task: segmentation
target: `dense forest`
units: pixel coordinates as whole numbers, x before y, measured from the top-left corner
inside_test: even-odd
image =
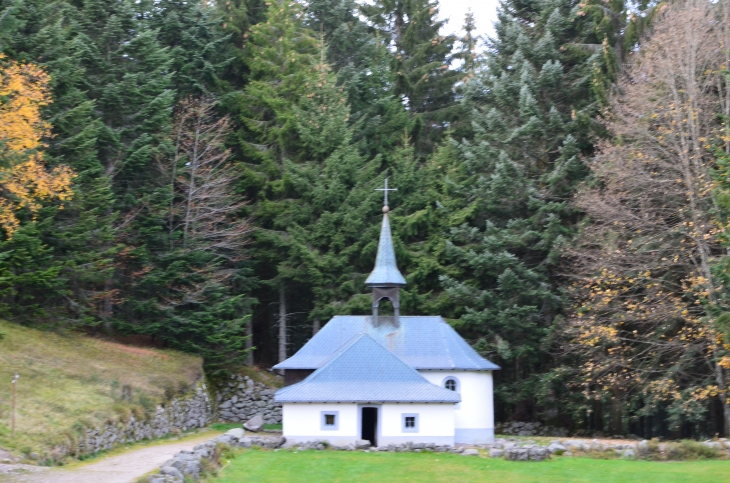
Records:
[[[478,38],[473,15],[467,14],[459,35],[445,35],[437,0],[206,0],[0,0],[0,316],[16,322],[57,330],[147,338],[152,342],[202,355],[211,375],[251,363],[267,367],[290,355],[335,314],[369,314],[371,301],[363,282],[374,265],[384,177],[399,190],[391,194],[391,222],[399,265],[408,282],[401,295],[402,314],[444,316],[481,354],[503,367],[496,375],[497,420],[537,420],[585,434],[696,437],[730,433],[730,6],[727,1],[502,0],[493,38]]]

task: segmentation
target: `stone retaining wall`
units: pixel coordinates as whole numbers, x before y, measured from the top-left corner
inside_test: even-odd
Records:
[[[278,424],[282,422],[282,410],[281,405],[274,402],[274,395],[277,389],[252,380],[249,376],[232,375],[229,381],[218,388],[217,400],[218,416],[220,420],[231,422],[245,422],[260,413],[267,424]]]
[[[246,437],[244,429],[236,428],[229,431],[225,434],[199,445],[195,446],[192,451],[182,451],[174,455],[173,458],[162,464],[158,472],[148,477],[147,482],[152,483],[184,483],[188,481],[199,481],[206,467],[215,466],[215,457],[216,449],[219,444],[231,447],[247,448],[256,447],[271,449],[280,448],[286,440],[282,437]]]
[[[147,420],[137,420],[132,416],[128,422],[109,423],[100,428],[85,430],[78,442],[77,452],[71,448],[66,448],[66,454],[73,453],[80,455],[94,453],[102,450],[106,450],[122,444],[162,437],[176,431],[181,431],[208,426],[214,419],[214,415],[210,397],[205,382],[201,380],[191,392],[181,397],[175,398],[164,406],[158,406],[154,415]]]
[[[564,428],[559,428],[550,426],[546,426],[538,422],[507,422],[498,424],[495,429],[497,434],[504,435],[527,436],[540,436],[563,437],[567,437],[569,434],[568,430]]]

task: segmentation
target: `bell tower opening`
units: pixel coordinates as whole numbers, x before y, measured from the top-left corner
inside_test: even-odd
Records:
[[[406,281],[397,266],[395,252],[393,245],[389,220],[388,192],[398,190],[388,187],[388,178],[385,178],[385,188],[376,190],[384,192],[384,205],[382,209],[383,216],[376,258],[375,267],[366,280],[364,284],[372,289],[372,322],[375,326],[379,325],[379,316],[390,317],[397,326],[400,313],[400,300],[399,293],[400,287],[406,286]],[[389,304],[392,308],[392,313],[385,313]]]

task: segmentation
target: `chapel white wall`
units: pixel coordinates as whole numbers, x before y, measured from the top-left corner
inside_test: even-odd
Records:
[[[430,443],[453,446],[455,430],[455,412],[453,403],[445,404],[436,403],[430,404],[403,403],[369,404],[341,403],[310,404],[306,403],[286,403],[282,405],[283,417],[283,434],[288,444],[324,440],[334,445],[345,445],[356,442],[361,436],[360,416],[362,406],[378,408],[378,418],[377,439],[378,447],[409,442],[418,443]],[[321,417],[322,411],[337,411],[339,419],[337,430],[321,430]],[[418,432],[405,431],[403,427],[403,414],[418,414]]]
[[[455,377],[458,382],[458,391],[461,396],[461,402],[455,408],[455,429],[456,443],[466,443],[475,444],[491,442],[494,438],[494,423],[493,382],[492,371],[418,371],[430,382],[444,388],[444,381],[449,377]]]
[[[282,407],[283,415],[283,436],[290,442],[294,443],[318,440],[326,440],[335,445],[345,445],[353,442],[359,438],[358,409],[356,404],[318,404],[312,403],[288,404],[284,403]],[[321,411],[338,411],[338,430],[323,430],[321,426]]]
[[[454,442],[455,422],[454,403],[443,404],[439,403],[422,404],[416,403],[401,403],[399,404],[382,404],[381,409],[381,420],[379,446],[385,446],[389,444],[399,444],[408,442],[421,443],[432,443],[453,446]],[[403,414],[418,414],[418,432],[412,432],[403,430]]]

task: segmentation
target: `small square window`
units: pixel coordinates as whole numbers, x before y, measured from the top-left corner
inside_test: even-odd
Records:
[[[338,430],[339,420],[339,411],[321,411],[321,430],[327,430],[331,431]]]
[[[419,419],[418,414],[402,414],[402,432],[410,432],[414,433],[419,431]]]

